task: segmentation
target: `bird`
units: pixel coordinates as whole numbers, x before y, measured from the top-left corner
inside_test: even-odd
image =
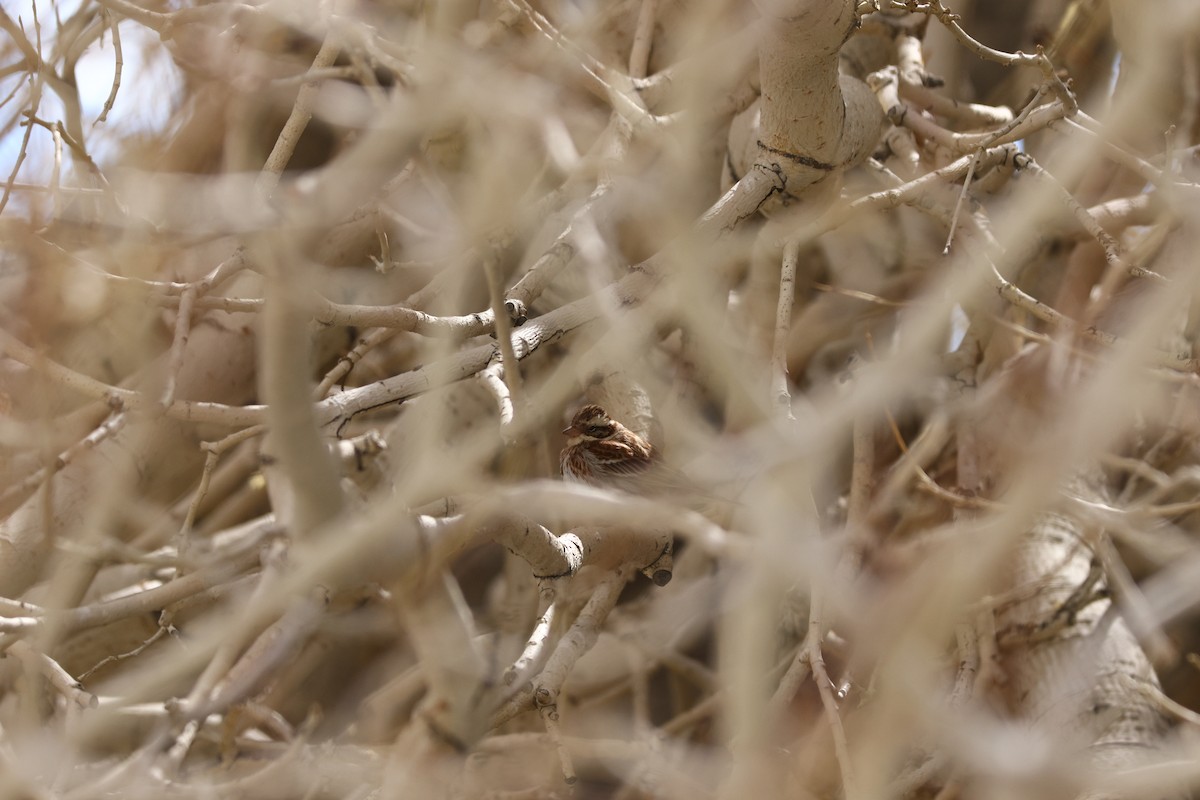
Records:
[[[560,467],[564,480],[604,488],[615,489],[647,498],[664,500],[702,510],[711,506],[712,501],[729,502],[699,486],[681,471],[668,463],[651,443],[612,418],[600,405],[588,404],[578,410],[567,428],[561,432],[567,437],[567,443],[560,456]]]
[[[646,440],[615,420],[599,405],[589,403],[578,410],[567,428],[561,432],[567,437],[567,443],[560,456],[560,466],[564,479],[598,487],[619,489],[634,494],[647,494],[644,479],[654,471],[659,460],[654,447]]]
[[[670,483],[681,484],[682,474],[670,479],[672,471],[663,464],[652,444],[614,419],[599,405],[587,404],[577,411],[568,427],[562,431],[568,441],[560,456],[560,466],[564,480],[604,488],[616,489],[641,496],[660,496],[674,490]],[[658,586],[665,586],[672,578],[673,534],[663,531],[661,553],[641,570]]]

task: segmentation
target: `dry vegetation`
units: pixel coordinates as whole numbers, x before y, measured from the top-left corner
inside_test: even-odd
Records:
[[[0,798],[182,797],[489,798],[1166,797],[1200,784],[1197,604],[1200,600],[1200,389],[1195,348],[1200,294],[1200,10],[1191,2],[1112,0],[941,3],[835,0],[317,0],[302,1],[4,0],[0,28],[0,652]],[[600,402],[697,485],[688,495],[634,496],[559,481],[560,430],[581,402]]]

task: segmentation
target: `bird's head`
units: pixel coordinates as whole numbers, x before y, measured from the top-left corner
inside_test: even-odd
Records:
[[[590,404],[584,406],[577,411],[568,427],[561,432],[568,438],[568,444],[573,445],[590,440],[601,440],[611,437],[617,430],[617,424],[609,416],[601,406]]]

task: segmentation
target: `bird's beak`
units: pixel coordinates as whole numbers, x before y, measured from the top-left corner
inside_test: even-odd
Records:
[[[567,436],[578,435],[579,431],[576,427],[572,425],[562,430],[562,434]]]

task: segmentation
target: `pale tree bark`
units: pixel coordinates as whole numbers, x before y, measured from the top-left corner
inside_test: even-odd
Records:
[[[1083,0],[1002,4],[829,0],[672,0],[241,4],[35,1],[0,13],[0,276],[0,653],[0,781],[14,796],[499,797],[1168,797],[1194,792],[1197,624],[1197,246],[1200,242],[1200,16],[1190,3]],[[595,486],[559,481],[560,431],[584,403],[596,403],[653,447],[656,471]]]

